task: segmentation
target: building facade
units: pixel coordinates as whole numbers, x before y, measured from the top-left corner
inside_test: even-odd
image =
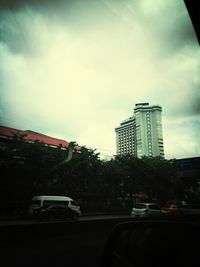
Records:
[[[164,151],[162,129],[162,116],[161,118],[162,108],[157,105],[151,106],[147,103],[139,103],[135,105],[134,111],[134,115],[128,119],[121,122],[119,127],[115,128],[116,137],[117,155],[124,155],[129,154],[140,158],[143,156],[147,156],[151,157],[158,156],[164,157]]]
[[[130,154],[134,156],[136,156],[136,145],[135,147],[136,141],[136,124],[135,117],[133,116],[121,122],[119,127],[115,128],[116,136],[116,142],[117,150],[117,154],[122,155]]]

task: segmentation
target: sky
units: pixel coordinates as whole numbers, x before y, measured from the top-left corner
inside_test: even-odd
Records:
[[[148,102],[152,105],[162,105],[162,116],[165,157],[168,159],[200,156],[200,48],[190,19],[183,1],[173,0],[55,0],[0,0],[0,124],[23,130],[31,130],[69,141],[75,141],[79,144],[94,149],[102,154],[111,156],[116,153],[115,127],[119,126],[121,121],[133,115],[133,110],[136,103]]]

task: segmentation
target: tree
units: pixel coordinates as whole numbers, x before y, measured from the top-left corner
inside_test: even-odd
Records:
[[[150,195],[151,199],[154,198],[158,199],[159,201],[164,202],[169,199],[173,198],[174,191],[173,184],[173,178],[175,174],[176,170],[174,166],[171,162],[171,161],[165,159],[161,157],[152,157],[150,158],[146,157],[141,158],[145,172],[149,174],[149,176],[148,185],[151,191]]]
[[[38,141],[31,143],[24,139],[24,136],[20,136],[14,135],[7,143],[1,146],[0,152],[1,166],[0,164],[1,172],[4,174],[0,181],[1,194],[0,197],[3,200],[7,199],[11,202],[6,204],[7,206],[2,207],[2,209],[12,211],[18,209],[23,209],[28,208],[29,203],[32,196],[33,195],[46,190],[49,182],[53,178],[53,174],[48,172],[48,170],[63,160],[66,156],[67,149],[64,150],[60,147],[56,148],[52,148]]]

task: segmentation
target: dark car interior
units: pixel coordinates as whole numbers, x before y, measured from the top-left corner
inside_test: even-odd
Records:
[[[0,225],[0,258],[1,266],[32,266],[36,267],[45,266],[64,266],[73,267],[77,266],[94,267],[108,267],[141,266],[156,267],[160,266],[177,267],[200,266],[199,248],[200,232],[200,215],[188,215],[185,216],[169,218],[141,219],[126,217],[128,218],[121,218],[84,221],[69,221],[37,222],[39,223]],[[199,14],[196,14],[197,10],[197,2],[188,0],[184,0],[199,42],[200,44],[199,23]]]
[[[124,218],[78,221],[58,221],[9,225],[1,225],[0,232],[1,262],[2,266],[68,266],[72,267],[75,266],[95,267],[140,266],[199,266],[199,249],[200,227],[200,216],[197,214],[167,218],[151,218],[131,219],[130,217]]]
[[[198,241],[200,233],[199,225],[186,222],[154,221],[145,221],[143,222],[130,222],[119,224],[115,227],[107,242],[102,259],[102,267],[117,266],[190,266],[199,266],[198,251]]]

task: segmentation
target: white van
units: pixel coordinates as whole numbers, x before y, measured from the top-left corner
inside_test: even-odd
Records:
[[[77,216],[81,216],[81,214],[80,205],[75,201],[71,198],[66,196],[57,196],[41,195],[37,195],[39,196],[34,196],[32,199],[29,211],[31,217],[34,217],[35,212],[39,209],[44,208],[51,205],[62,205],[66,206],[74,212]]]

